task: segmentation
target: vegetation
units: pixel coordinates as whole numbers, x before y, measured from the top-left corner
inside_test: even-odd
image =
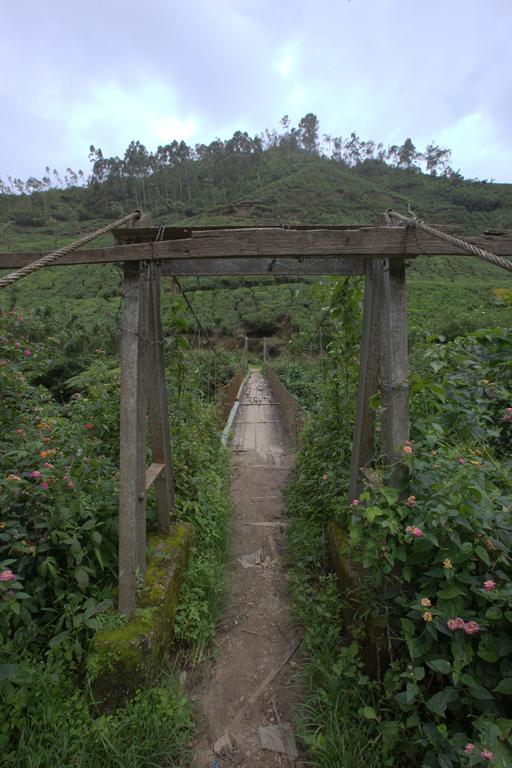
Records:
[[[152,151],[133,141],[122,158],[105,158],[99,148],[91,150],[91,175],[47,173],[43,180],[8,180],[0,190],[0,248],[4,250],[49,250],[139,205],[150,220],[180,225],[221,225],[262,223],[369,224],[390,205],[404,211],[408,206],[434,223],[446,223],[470,234],[511,225],[512,185],[464,179],[448,167],[449,151],[432,145],[420,154],[408,138],[401,146],[386,148],[353,135],[347,138],[322,136],[317,118],[309,113],[294,127],[284,118],[278,131],[267,131],[257,138],[237,132],[231,139],[193,148],[174,142]],[[506,274],[469,256],[412,260],[408,273],[411,340],[422,340],[426,334],[438,334],[450,339],[465,331],[505,324],[503,303],[496,300],[496,292],[506,288]],[[270,276],[259,278],[189,278],[182,283],[192,293],[209,332],[221,338],[241,335],[273,337],[275,351],[283,351],[293,335],[306,329],[315,306],[314,280],[295,281]],[[98,317],[111,319],[109,337],[117,326],[121,288],[121,271],[113,265],[89,265],[44,270],[4,292],[10,307],[34,307],[49,321],[58,306],[60,322],[84,320],[88,332],[95,334]],[[190,334],[194,327],[192,316],[187,315]],[[62,359],[77,359],[63,350]],[[237,288],[231,293],[221,290],[226,286]],[[99,245],[111,242],[107,236]]]
[[[314,413],[288,494],[292,524],[290,546],[295,569],[293,587],[299,616],[307,617],[306,646],[308,660],[305,670],[309,696],[302,711],[302,730],[314,765],[328,767],[343,759],[342,765],[414,765],[438,768],[463,765],[510,765],[512,751],[509,682],[511,675],[510,620],[511,572],[509,554],[512,529],[510,514],[511,369],[512,339],[508,331],[496,329],[462,337],[447,345],[435,338],[416,350],[412,387],[412,441],[404,446],[403,461],[408,471],[406,485],[399,490],[389,486],[384,465],[359,498],[347,504],[350,433],[342,424],[353,407],[357,345],[351,320],[356,318],[357,287],[346,280],[331,291],[330,320],[338,325],[321,364],[301,366],[287,367],[287,383],[307,405],[313,388]],[[343,583],[340,604],[326,558],[325,531],[334,520],[339,526],[338,548],[357,579]]]
[[[118,360],[101,349],[92,364],[92,348],[80,340],[81,326],[67,332],[67,357],[64,369],[54,364],[60,356],[61,331],[46,339],[39,319],[11,311],[0,313],[2,417],[0,475],[2,518],[0,522],[0,641],[2,652],[0,675],[2,764],[21,767],[54,764],[116,766],[121,753],[124,765],[159,764],[186,765],[191,731],[190,709],[170,671],[140,690],[131,706],[107,716],[99,714],[88,691],[85,661],[94,630],[117,618],[108,609],[113,605],[117,566],[118,365]],[[186,324],[177,300],[168,351],[176,478],[177,516],[194,524],[195,542],[178,613],[176,640],[191,657],[197,657],[214,630],[222,586],[222,565],[226,547],[230,507],[226,504],[227,458],[219,448],[219,422],[215,388],[230,377],[234,365],[228,355],[221,360],[204,351],[191,353],[178,329]],[[154,503],[149,500],[149,529],[155,525]],[[64,380],[59,377],[71,372],[76,375]],[[108,344],[108,318],[104,336]]]
[[[176,621],[176,648],[188,662],[200,659],[214,629],[220,606],[230,513],[227,501],[228,457],[219,449],[217,391],[235,370],[244,335],[267,339],[275,370],[313,416],[288,494],[295,606],[306,627],[304,673],[308,695],[300,714],[301,733],[313,766],[422,766],[509,765],[511,760],[510,540],[511,354],[510,317],[510,290],[503,274],[473,259],[436,257],[412,260],[408,272],[412,375],[413,439],[403,457],[408,483],[398,492],[387,485],[387,467],[377,466],[376,482],[349,506],[346,496],[357,370],[362,285],[360,280],[261,278],[185,279],[183,283],[217,349],[214,355],[183,301],[165,290],[163,298],[178,518],[192,523],[196,534]],[[108,715],[99,713],[88,686],[85,659],[97,627],[116,627],[121,620],[113,611],[117,565],[118,352],[122,272],[113,265],[47,269],[5,291],[0,321],[0,388],[2,403],[0,442],[0,676],[2,764],[24,768],[48,765],[77,766],[188,765],[192,727],[190,709],[171,670],[143,685],[130,705]],[[108,158],[91,146],[91,176],[67,170],[64,180],[48,169],[44,179],[8,180],[0,186],[0,249],[34,251],[51,249],[139,205],[157,221],[179,225],[277,223],[370,224],[386,207],[411,208],[431,221],[454,225],[469,234],[510,226],[512,185],[464,179],[449,166],[449,151],[431,144],[420,154],[409,139],[390,149],[352,135],[348,138],[322,137],[316,116],[307,114],[295,128],[283,117],[280,129],[253,138],[238,131],[231,139],[193,148],[175,141],[152,151],[133,141],[122,158]],[[333,522],[339,526],[342,553],[359,575],[358,586],[340,593],[327,561],[324,531]],[[155,527],[153,500],[149,499],[148,527]]]

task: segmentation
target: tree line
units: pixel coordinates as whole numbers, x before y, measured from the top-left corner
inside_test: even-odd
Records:
[[[208,144],[189,145],[184,141],[174,140],[151,151],[139,141],[132,141],[121,156],[106,157],[101,148],[91,145],[89,154],[90,174],[68,168],[63,176],[47,167],[42,180],[32,177],[24,181],[18,178],[0,179],[0,195],[29,195],[54,189],[88,188],[94,202],[104,207],[122,206],[131,203],[149,210],[161,208],[179,215],[192,215],[199,208],[225,203],[241,197],[255,186],[273,180],[289,166],[320,158],[328,159],[354,169],[368,166],[397,168],[412,172],[451,176],[455,174],[450,165],[451,151],[432,142],[422,151],[417,150],[411,138],[406,138],[402,145],[385,146],[372,140],[363,140],[355,131],[345,138],[320,133],[320,124],[316,115],[308,113],[294,127],[287,115],[282,118],[278,128],[251,137],[247,132],[237,131],[227,140],[216,139]]]

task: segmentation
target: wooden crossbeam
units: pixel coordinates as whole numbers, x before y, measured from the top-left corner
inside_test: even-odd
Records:
[[[309,275],[343,275],[350,276],[364,274],[366,259],[345,257],[317,258],[301,260],[297,258],[251,258],[174,259],[161,262],[161,276],[227,276],[250,275],[288,275],[292,276]]]
[[[411,231],[404,227],[383,227],[379,226],[359,229],[333,230],[326,229],[294,230],[271,228],[228,230],[207,230],[193,231],[189,237],[159,242],[147,242],[90,250],[81,250],[60,259],[55,266],[74,264],[140,261],[159,261],[205,259],[261,259],[265,261],[265,268],[269,259],[300,259],[306,261],[310,259],[332,257],[347,258],[409,258],[421,255],[462,255],[460,249],[421,231]],[[512,233],[469,238],[469,241],[496,254],[512,257]],[[18,268],[33,261],[36,253],[0,253],[0,268]]]

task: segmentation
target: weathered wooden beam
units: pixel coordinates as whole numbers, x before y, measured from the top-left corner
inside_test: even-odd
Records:
[[[380,328],[381,348],[381,374],[380,379],[382,412],[381,421],[382,449],[387,465],[393,468],[391,480],[395,485],[400,485],[405,475],[404,467],[400,462],[404,446],[409,437],[409,396],[408,371],[407,321],[405,265],[403,260],[393,261],[385,259],[383,263],[382,279],[384,287]]]
[[[148,270],[146,265],[137,263],[125,265],[123,287],[123,300],[121,334],[120,470],[119,507],[119,610],[130,617],[134,613],[135,603],[137,571],[144,575],[146,567],[146,465],[146,356],[148,325]]]
[[[162,276],[227,276],[250,275],[288,275],[292,276],[301,275],[357,275],[364,274],[365,260],[360,258],[318,258],[301,260],[300,258],[281,258],[277,259],[248,257],[250,258],[176,259],[162,261]]]
[[[298,231],[324,230],[337,231],[367,229],[370,225],[353,223],[348,225],[330,224],[315,225],[311,224],[278,226],[262,225],[232,225],[228,227],[219,225],[187,226],[179,226],[171,225],[162,227],[158,226],[144,227],[139,226],[126,228],[116,228],[112,233],[117,243],[124,244],[182,239],[191,237],[194,232],[247,230],[270,229],[282,229]],[[436,224],[436,229],[451,233],[462,233],[463,228],[458,225]],[[499,229],[485,232],[485,234],[506,234],[507,230]],[[508,234],[512,235],[512,230],[508,230]],[[381,225],[380,220],[375,226]]]
[[[152,456],[152,461],[157,464],[162,464],[164,469],[155,479],[155,486],[158,527],[160,534],[168,534],[174,506],[174,492],[169,420],[164,354],[164,338],[161,313],[160,267],[156,264],[149,264],[150,281],[149,290],[150,301],[149,324],[148,367],[148,408]]]
[[[353,437],[349,491],[349,503],[354,499],[358,498],[362,487],[362,470],[368,466],[373,455],[374,430],[375,426],[375,410],[369,406],[371,397],[378,392],[379,386],[380,356],[380,335],[379,331],[380,317],[380,299],[383,290],[381,261],[369,261],[366,274],[363,313],[362,336],[360,350],[360,362],[355,424]]]
[[[128,244],[147,242],[173,240],[191,237],[194,232],[223,231],[270,229],[283,229],[283,227],[265,225],[232,225],[228,227],[219,225],[189,226],[177,226],[169,225],[162,228],[158,226],[146,227],[118,227],[112,233],[117,243]],[[349,225],[285,225],[287,230],[303,231],[316,229],[341,231],[345,230],[367,228],[369,225],[353,223]]]
[[[387,258],[391,260],[422,255],[462,255],[461,250],[417,229],[413,233],[404,227],[379,227],[350,230],[322,230],[252,229],[201,231],[193,232],[191,237],[168,241],[115,246],[101,249],[77,251],[59,260],[54,266],[70,264],[185,259],[223,259],[242,258],[279,260],[283,258],[304,259],[332,257]],[[512,256],[512,235],[488,235],[468,239],[473,243],[499,255]],[[33,261],[35,253],[0,253],[0,268],[17,268]]]
[[[153,484],[165,469],[165,464],[153,463],[146,469],[146,491],[148,491]]]

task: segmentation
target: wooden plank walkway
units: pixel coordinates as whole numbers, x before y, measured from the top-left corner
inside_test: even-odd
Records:
[[[196,768],[209,768],[217,759],[220,765],[235,765],[247,768],[275,768],[292,764],[286,755],[262,749],[258,728],[276,724],[276,712],[283,723],[291,723],[291,709],[299,694],[295,681],[296,661],[292,655],[270,683],[265,683],[291,651],[298,635],[291,619],[285,569],[282,557],[286,538],[287,521],[283,516],[282,489],[293,463],[292,444],[285,431],[279,404],[275,403],[269,384],[258,370],[252,370],[243,391],[240,408],[235,423],[232,445],[234,472],[230,493],[237,509],[233,532],[230,584],[225,616],[217,635],[217,655],[208,677],[195,692],[200,733],[196,746]],[[226,731],[230,735],[234,749],[224,760],[213,752],[213,745]]]

